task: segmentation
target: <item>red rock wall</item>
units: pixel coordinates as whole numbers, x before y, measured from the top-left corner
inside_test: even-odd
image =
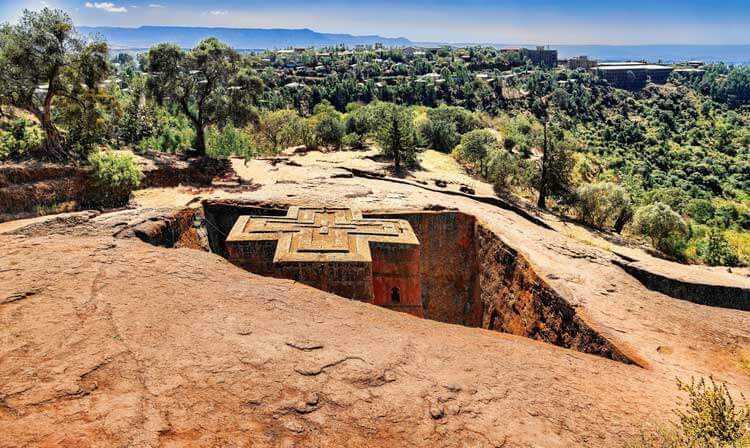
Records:
[[[479,262],[479,286],[481,291],[482,315],[481,327],[526,337],[628,363],[633,362],[611,343],[588,325],[568,302],[549,286],[535,271],[532,265],[517,251],[503,242],[492,232],[481,225],[477,225],[477,254]]]
[[[373,294],[373,304],[412,314],[419,317],[423,317],[420,271],[420,250],[418,246],[371,243]],[[394,287],[398,299],[394,303]]]
[[[420,271],[422,303],[425,318],[443,322],[471,326],[480,326],[482,309],[477,287],[477,258],[475,254],[475,218],[470,215],[452,211],[438,212],[423,212],[366,214],[365,217],[406,219],[410,223],[420,243]]]

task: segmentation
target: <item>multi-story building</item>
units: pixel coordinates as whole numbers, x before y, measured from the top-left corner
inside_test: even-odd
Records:
[[[664,84],[672,73],[674,69],[670,66],[653,64],[648,64],[640,62],[623,62],[619,63],[602,63],[592,68],[612,86],[625,89],[641,89],[649,82],[656,84]]]

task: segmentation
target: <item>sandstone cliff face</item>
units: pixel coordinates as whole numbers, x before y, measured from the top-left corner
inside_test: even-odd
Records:
[[[627,363],[633,362],[610,342],[595,330],[579,315],[574,307],[547,284],[538,274],[526,258],[515,249],[507,245],[496,235],[477,223],[477,253],[479,268],[479,287],[483,309],[481,326],[484,328],[526,337]]]

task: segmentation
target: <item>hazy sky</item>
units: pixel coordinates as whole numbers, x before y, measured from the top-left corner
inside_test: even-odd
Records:
[[[750,0],[560,0],[434,1],[404,0],[400,1],[280,0],[263,1],[217,0],[205,1],[191,0],[0,0],[0,21],[13,21],[23,8],[37,9],[45,5],[64,9],[72,15],[77,25],[123,26],[156,25],[250,27],[271,28],[310,28],[317,31],[359,34],[377,34],[388,37],[406,37],[415,41],[545,44],[750,44]]]

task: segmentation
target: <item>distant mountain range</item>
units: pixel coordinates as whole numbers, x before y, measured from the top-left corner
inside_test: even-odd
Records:
[[[114,49],[137,49],[148,48],[156,43],[165,42],[174,43],[184,48],[192,48],[201,40],[208,37],[216,37],[234,48],[242,50],[269,49],[277,49],[290,47],[318,47],[342,44],[349,46],[381,43],[387,46],[401,46],[412,45],[411,41],[405,38],[388,38],[375,35],[355,36],[357,35],[321,33],[308,29],[273,29],[239,28],[183,27],[159,26],[143,26],[136,28],[110,27],[78,27],[78,31],[84,35],[95,34],[102,35]]]

